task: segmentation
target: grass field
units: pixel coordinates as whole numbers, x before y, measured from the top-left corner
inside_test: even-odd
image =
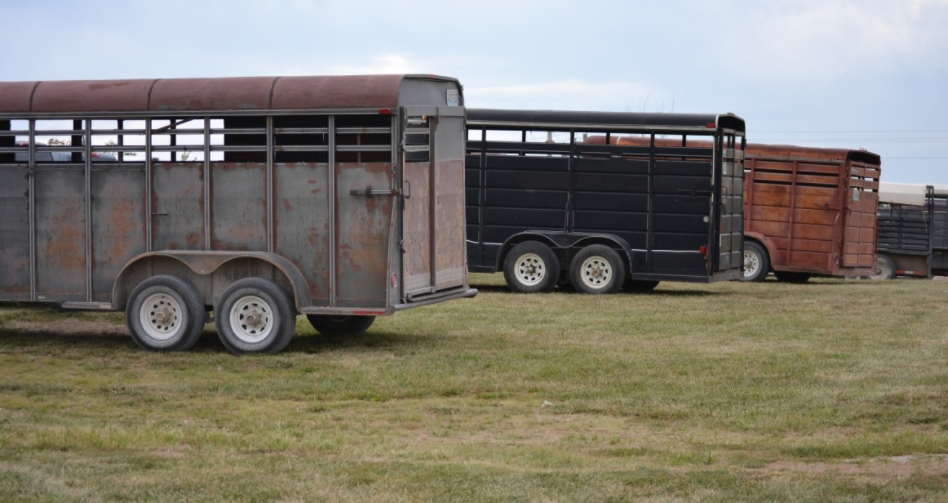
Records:
[[[378,320],[366,335],[320,337],[300,318],[297,338],[281,355],[234,357],[224,350],[209,327],[198,348],[189,353],[157,354],[139,351],[125,331],[123,316],[0,308],[0,502],[397,501],[721,501],[948,501],[948,282],[818,280],[808,284],[663,284],[653,293],[597,297],[568,293],[517,295],[506,292],[500,276],[473,275],[479,297],[404,312]]]

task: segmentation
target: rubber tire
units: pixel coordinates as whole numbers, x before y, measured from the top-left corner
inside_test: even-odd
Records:
[[[891,258],[885,255],[879,254],[877,257],[876,272],[869,277],[874,280],[888,280],[895,279],[896,275],[896,267]]]
[[[770,261],[768,253],[764,247],[753,241],[746,241],[744,244],[744,253],[746,256],[749,252],[756,255],[759,263],[759,267],[755,275],[749,277],[746,273],[742,275],[741,281],[750,282],[759,282],[764,281],[770,269]]]
[[[627,279],[623,287],[623,291],[634,292],[647,292],[652,291],[659,285],[660,281],[638,280],[629,280]]]
[[[800,284],[805,283],[811,278],[811,274],[807,273],[784,271],[775,271],[774,274],[778,281],[787,283],[791,283]]]
[[[306,316],[309,322],[315,330],[321,334],[327,335],[344,334],[361,334],[367,331],[375,320],[375,316],[344,316],[322,315],[307,314]]]
[[[256,277],[250,277],[235,281],[225,291],[215,306],[215,323],[218,335],[224,346],[231,352],[237,355],[249,353],[277,353],[287,346],[295,333],[296,316],[290,295],[282,288],[270,280]],[[247,296],[257,296],[271,306],[273,326],[269,335],[259,342],[250,342],[242,340],[235,334],[230,322],[230,311],[238,301]]]
[[[626,274],[626,266],[617,252],[605,245],[590,245],[580,250],[573,258],[570,269],[570,276],[573,287],[579,292],[589,294],[601,294],[614,293],[620,290],[625,282]],[[613,271],[612,277],[601,288],[594,288],[586,284],[583,280],[583,264],[588,258],[599,257],[607,262],[611,267]]]
[[[507,255],[504,262],[504,275],[506,283],[511,290],[518,293],[547,293],[553,291],[557,284],[560,274],[560,263],[555,253],[545,244],[535,241],[527,241],[517,244]],[[521,282],[517,276],[517,265],[521,258],[529,253],[538,256],[545,270],[544,277],[537,283],[532,285]]]
[[[170,275],[160,275],[148,278],[137,286],[132,292],[126,307],[126,322],[135,343],[143,349],[151,351],[183,351],[192,348],[201,337],[205,323],[205,314],[204,304],[196,289],[183,279]],[[181,308],[184,320],[183,329],[173,338],[166,340],[158,340],[148,335],[142,326],[140,316],[142,305],[150,295],[164,293],[174,298]]]

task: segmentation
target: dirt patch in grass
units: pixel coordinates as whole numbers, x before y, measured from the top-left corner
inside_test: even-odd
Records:
[[[106,321],[93,321],[70,319],[63,320],[26,322],[20,321],[8,322],[11,328],[22,333],[66,335],[74,336],[81,335],[128,335],[127,326]]]
[[[866,461],[849,460],[837,462],[802,462],[778,461],[769,464],[761,470],[766,471],[785,471],[809,474],[836,474],[856,476],[866,476],[882,480],[899,479],[905,479],[914,476],[942,476],[948,473],[948,455],[903,455],[870,459]]]

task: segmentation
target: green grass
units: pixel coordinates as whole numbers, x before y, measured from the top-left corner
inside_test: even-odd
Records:
[[[127,501],[158,502],[205,501],[676,501],[948,501],[948,282],[819,280],[803,285],[733,283],[705,285],[663,283],[654,293],[587,296],[571,293],[519,295],[506,292],[500,275],[473,275],[479,297],[404,312],[378,320],[366,335],[320,337],[300,318],[296,340],[280,355],[234,357],[224,351],[210,327],[195,351],[162,355],[140,351],[122,331],[123,317],[113,313],[80,314],[9,307],[0,308],[0,502]]]

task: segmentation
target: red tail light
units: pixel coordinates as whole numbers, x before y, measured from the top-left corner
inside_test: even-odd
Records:
[[[391,115],[391,113],[392,113],[390,108],[380,108],[379,110],[378,108],[378,113],[382,115]]]

